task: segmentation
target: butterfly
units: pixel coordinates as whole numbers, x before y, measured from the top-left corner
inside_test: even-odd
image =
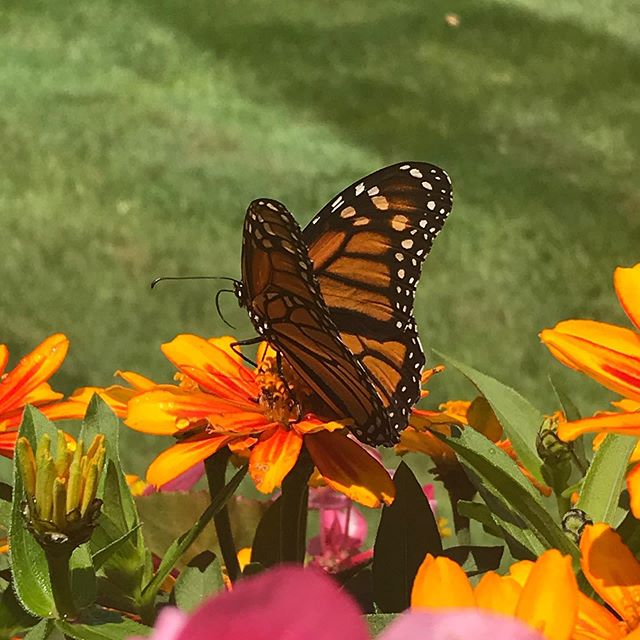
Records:
[[[333,416],[351,418],[353,435],[366,444],[390,446],[398,442],[400,432],[407,426],[411,409],[420,397],[420,379],[425,360],[413,315],[413,303],[422,265],[453,206],[450,177],[440,167],[422,162],[405,162],[383,168],[350,185],[321,210],[303,231],[283,203],[263,197],[250,203],[244,222],[242,245],[242,280],[235,288],[240,305],[246,308],[259,337],[270,343],[295,373],[316,393]]]

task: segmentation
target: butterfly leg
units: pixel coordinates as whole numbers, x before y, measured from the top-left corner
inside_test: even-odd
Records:
[[[236,347],[256,345],[264,340],[261,336],[256,336],[256,337],[249,339],[234,342],[230,344],[231,349],[237,354],[246,362],[252,366],[257,368],[258,364],[243,354],[240,350],[236,349]]]

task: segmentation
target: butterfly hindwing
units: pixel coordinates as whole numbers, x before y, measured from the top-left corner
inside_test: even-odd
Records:
[[[290,212],[280,202],[262,199],[252,202],[247,212],[243,234],[242,278],[242,300],[258,333],[278,351],[296,373],[324,402],[333,413],[333,417],[351,418],[354,422],[352,430],[359,439],[370,444],[391,444],[397,441],[397,433],[390,428],[385,409],[378,392],[366,369],[343,342],[323,300],[300,228]]]
[[[406,162],[387,167],[359,180],[339,194],[314,217],[303,233],[326,306],[344,342],[368,371],[385,406],[394,430],[401,430],[406,426],[410,409],[420,397],[420,374],[425,361],[413,316],[413,301],[423,262],[452,207],[452,193],[449,177],[442,169],[428,163]]]

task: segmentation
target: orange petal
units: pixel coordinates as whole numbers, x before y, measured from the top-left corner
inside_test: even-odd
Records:
[[[297,460],[303,443],[303,438],[295,430],[288,430],[279,426],[272,435],[258,442],[252,449],[249,464],[249,472],[258,490],[267,494],[272,492],[281,485],[283,479],[293,467]]]
[[[587,320],[570,320],[559,323],[554,329],[542,331],[540,337],[555,357],[564,364],[588,375],[604,386],[625,396],[640,401],[640,335],[628,329],[605,323]]]
[[[591,640],[603,638],[609,640],[615,640],[619,638],[629,638],[625,631],[624,626],[612,613],[603,606],[579,592],[578,603],[578,615],[572,638],[574,640]]]
[[[523,560],[512,564],[509,568],[509,577],[513,578],[522,588],[528,579],[534,566],[534,562],[527,560]]]
[[[629,494],[630,502],[630,508],[633,515],[636,519],[640,519],[640,464],[638,464],[627,474],[626,481],[627,489]]]
[[[640,329],[640,262],[633,267],[629,268],[618,267],[614,273],[614,284],[617,296],[621,304],[627,315],[636,328]]]
[[[172,341],[161,346],[164,355],[181,371],[193,379],[201,386],[214,394],[223,398],[247,400],[258,396],[258,391],[253,373],[239,363],[234,353],[227,348],[229,338],[215,344],[197,336],[189,334],[180,334]]]
[[[376,508],[383,503],[390,504],[395,496],[395,486],[386,469],[361,446],[341,432],[321,431],[304,437],[305,444],[316,466],[330,487],[344,494],[351,499],[365,506]]]
[[[157,456],[148,468],[146,478],[148,483],[160,487],[173,480],[210,456],[226,445],[233,438],[228,436],[213,436],[208,438],[178,442]]]
[[[512,577],[506,576],[501,576],[492,571],[484,574],[475,589],[474,593],[478,607],[484,609],[505,615],[513,616],[515,612],[521,592],[522,588]]]
[[[456,420],[461,424],[468,424],[467,413],[471,403],[470,401],[462,400],[451,400],[453,401],[448,401],[439,405],[439,409]]]
[[[496,442],[503,437],[503,429],[496,416],[489,402],[482,396],[478,396],[472,402],[467,411],[467,419],[470,426],[493,442]]]
[[[13,454],[15,447],[15,443],[18,435],[17,431],[9,431],[11,432],[0,433],[0,456],[8,458],[13,458]]]
[[[640,563],[615,531],[605,523],[596,523],[585,528],[580,541],[581,565],[585,576],[598,595],[621,616],[630,628],[636,628],[640,623]]]
[[[43,382],[49,379],[61,365],[67,353],[69,342],[66,336],[62,334],[54,334],[46,339],[30,353],[21,359],[17,366],[0,381],[0,414],[25,404],[24,399]]]
[[[49,402],[57,401],[64,397],[63,393],[55,392],[47,382],[43,382],[25,396],[22,401],[24,405],[29,404],[33,406],[37,406]]]
[[[170,435],[194,422],[205,420],[213,414],[227,412],[230,420],[239,410],[237,404],[200,391],[189,391],[170,385],[160,385],[153,390],[144,392],[133,397],[128,404],[128,412],[126,423],[129,427],[141,431],[161,435]],[[256,414],[264,420],[262,414]]]
[[[407,452],[414,452],[423,453],[440,462],[448,462],[452,464],[458,464],[456,456],[453,450],[430,431],[416,431],[413,427],[409,427],[401,432],[400,442],[396,447],[396,453],[401,454]]]
[[[632,436],[640,436],[640,412],[633,412],[631,413],[608,413],[571,422],[562,423],[558,425],[558,435],[562,440],[571,441],[584,434],[590,432],[612,433],[616,434]]]
[[[118,376],[124,380],[134,389],[140,391],[150,390],[157,386],[154,381],[140,374],[129,371],[122,371],[118,370],[115,375]]]
[[[463,569],[456,563],[448,558],[441,556],[434,558],[431,554],[427,554],[417,573],[413,584],[411,596],[411,608],[451,608],[455,607],[468,608],[475,606],[475,599],[472,587]]]
[[[0,554],[5,554],[8,552],[9,548],[7,538],[0,538]]]
[[[0,344],[0,376],[3,374],[7,364],[9,356],[9,350],[5,344]]]
[[[570,556],[564,556],[555,548],[543,553],[536,561],[522,590],[515,614],[519,618],[551,640],[570,640],[577,617],[578,609],[578,588]]]

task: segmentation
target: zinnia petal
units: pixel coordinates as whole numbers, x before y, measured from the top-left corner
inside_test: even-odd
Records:
[[[150,390],[156,386],[155,382],[147,377],[132,371],[122,371],[118,370],[115,375],[118,376],[124,380],[134,389],[138,391]]]
[[[640,563],[615,531],[604,522],[586,526],[580,540],[581,562],[583,573],[598,595],[620,615],[632,630],[640,624]]]
[[[469,609],[471,610],[439,611],[411,611],[400,616],[390,624],[379,637],[379,640],[533,640],[543,640],[543,636],[515,619],[496,614]]]
[[[560,423],[558,426],[558,435],[562,440],[571,441],[584,434],[590,432],[611,433],[632,436],[640,436],[640,412],[634,412],[630,413],[608,413],[571,422]]]
[[[640,464],[637,464],[627,475],[626,482],[630,500],[630,508],[633,515],[636,519],[640,519]]]
[[[188,334],[181,334],[168,343],[163,344],[161,348],[165,356],[181,371],[193,379],[201,386],[211,393],[227,399],[249,399],[258,395],[254,374],[240,364],[232,352],[227,349],[230,338],[219,339],[216,344],[194,335]]]
[[[522,589],[516,580],[508,576],[501,576],[492,571],[484,574],[475,589],[475,596],[478,607],[498,613],[513,616],[515,612]]]
[[[69,341],[64,334],[54,334],[46,339],[30,353],[21,359],[17,366],[0,381],[0,413],[25,405],[24,398],[41,384],[50,378],[62,364],[68,349]]]
[[[463,569],[455,562],[443,556],[435,557],[428,553],[418,570],[413,584],[411,596],[411,608],[443,608],[463,607],[473,608],[476,603],[472,587]]]
[[[609,640],[616,640],[619,638],[628,637],[624,629],[624,625],[606,608],[579,592],[578,607],[578,616],[573,633],[572,640],[591,640],[603,638]]]
[[[515,614],[519,618],[551,640],[570,640],[576,620],[578,609],[578,586],[572,567],[571,557],[562,555],[558,550],[552,549],[545,552],[537,559],[525,584],[522,589],[521,596]],[[561,608],[557,603],[562,603]]]
[[[304,441],[314,463],[330,487],[346,495],[352,500],[369,507],[378,508],[382,502],[390,504],[395,496],[395,486],[384,466],[374,458],[356,442],[341,432],[320,432],[304,436]]]
[[[9,431],[11,432],[0,433],[0,456],[8,458],[12,458],[15,447],[15,443],[18,435],[17,431]]]
[[[540,337],[556,358],[566,365],[588,375],[607,388],[636,400],[640,400],[640,335],[631,330],[613,325],[589,320],[570,320],[559,323],[554,329],[541,331]]]
[[[226,436],[215,436],[201,439],[187,440],[176,443],[158,455],[152,462],[147,471],[147,482],[157,487],[161,487],[169,483],[212,455],[227,444],[234,437]]]
[[[3,374],[7,364],[8,363],[9,353],[8,347],[4,344],[0,344],[0,376]]]
[[[270,493],[280,486],[284,478],[293,467],[297,460],[302,447],[303,439],[296,431],[286,429],[279,425],[271,435],[258,442],[252,449],[249,461],[249,472],[258,490],[264,493]]]
[[[614,273],[614,284],[617,295],[621,305],[632,323],[640,330],[640,262],[633,267],[629,268],[618,267]]]
[[[237,640],[247,638],[254,640],[295,639],[318,640],[368,640],[368,634],[357,605],[328,577],[319,571],[289,567],[283,567],[267,571],[257,576],[244,579],[235,584],[233,590],[209,599],[194,613],[176,640],[208,640],[213,637],[217,640]]]

